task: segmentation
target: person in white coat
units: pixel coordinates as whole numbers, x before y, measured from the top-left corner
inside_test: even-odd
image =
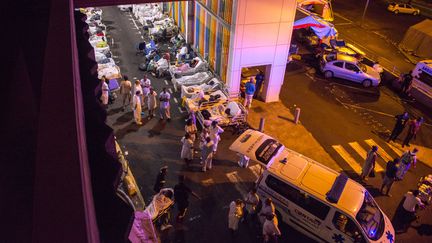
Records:
[[[242,200],[240,199],[235,199],[237,200],[231,202],[229,206],[228,219],[228,227],[232,236],[234,237],[238,229],[238,225],[240,220],[243,216],[243,209],[244,205]]]
[[[139,99],[140,97],[140,102],[141,106],[143,103],[143,99],[142,94],[143,96],[143,91],[139,80],[135,80],[134,86],[133,89],[133,94],[135,95],[138,90],[140,92]]]
[[[145,75],[144,74],[143,79],[140,80],[140,84],[142,88],[143,94],[143,99],[144,97],[143,103],[143,107],[147,107],[148,105],[147,101],[148,95],[150,91],[151,85],[151,80]]]
[[[168,69],[169,67],[169,62],[166,58],[168,57],[164,56],[163,58],[159,59],[156,63],[155,68],[156,66],[156,73],[157,77],[160,77],[164,71]]]
[[[169,122],[171,120],[170,113],[170,93],[166,91],[166,88],[163,88],[163,91],[159,94],[160,106],[160,119],[163,120],[165,116]]]
[[[141,111],[142,113],[141,105],[140,92],[141,91],[137,90],[133,97],[132,108],[134,112],[134,116],[135,122],[137,125],[142,125],[141,118]]]
[[[157,93],[151,88],[150,87],[150,91],[147,96],[148,104],[148,110],[149,114],[148,119],[150,119],[154,117],[154,112],[157,107]]]
[[[201,164],[203,165],[202,170],[204,172],[206,172],[206,170],[211,170],[212,166],[213,150],[214,144],[210,137],[207,137],[206,139],[206,143],[203,147],[201,153],[201,157],[202,159]]]
[[[102,94],[100,98],[101,101],[104,106],[108,105],[109,97],[109,90],[108,81],[104,75],[101,79],[101,88]]]
[[[214,144],[213,149],[213,155],[217,154],[216,153],[218,144],[221,139],[219,135],[225,131],[219,126],[218,125],[217,121],[213,121],[210,127],[210,131],[209,135]]]
[[[191,139],[191,138],[190,134],[186,133],[184,137],[183,136],[181,140],[182,144],[181,157],[185,162],[187,166],[189,166],[193,158],[193,142]]]
[[[263,230],[262,230],[264,241],[265,243],[270,242],[277,242],[277,238],[281,235],[281,233],[277,225],[274,220],[275,216],[274,214],[269,214],[271,215],[267,215],[263,225]]]

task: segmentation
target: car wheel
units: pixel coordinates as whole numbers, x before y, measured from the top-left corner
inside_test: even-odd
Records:
[[[418,11],[414,11],[413,14],[415,16],[419,14],[419,12]]]
[[[324,72],[325,79],[326,78],[332,78],[333,76],[333,72],[328,70]]]
[[[367,88],[370,87],[371,87],[372,83],[372,81],[367,79],[362,82],[363,87]]]
[[[399,14],[399,10],[395,10],[394,12],[395,14]]]

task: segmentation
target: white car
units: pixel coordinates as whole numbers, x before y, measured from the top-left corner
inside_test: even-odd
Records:
[[[419,15],[420,14],[420,10],[416,8],[415,9],[412,5],[403,3],[390,3],[387,9],[390,11],[395,13],[396,14],[403,13],[415,15]]]
[[[320,71],[324,74],[325,78],[331,78],[335,77],[349,80],[358,83],[362,84],[364,87],[377,86],[380,84],[381,79],[380,74],[371,67],[360,62],[354,57],[348,55],[337,53],[339,54],[327,54],[323,56],[320,62]]]

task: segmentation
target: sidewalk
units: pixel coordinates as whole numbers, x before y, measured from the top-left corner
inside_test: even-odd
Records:
[[[248,115],[248,122],[252,128],[258,129],[261,117],[265,118],[264,132],[275,138],[287,147],[294,150],[323,164],[337,171],[341,171],[341,168],[321,146],[318,142],[304,126],[300,124],[297,125],[293,123],[294,118],[289,109],[280,102],[266,103],[256,100],[254,100]]]

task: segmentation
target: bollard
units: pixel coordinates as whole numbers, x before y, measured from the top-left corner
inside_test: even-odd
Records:
[[[298,124],[301,110],[298,106],[295,110],[294,119],[294,123],[297,124]]]
[[[259,131],[262,132],[263,132],[264,128],[265,120],[266,119],[262,117],[260,118]]]

